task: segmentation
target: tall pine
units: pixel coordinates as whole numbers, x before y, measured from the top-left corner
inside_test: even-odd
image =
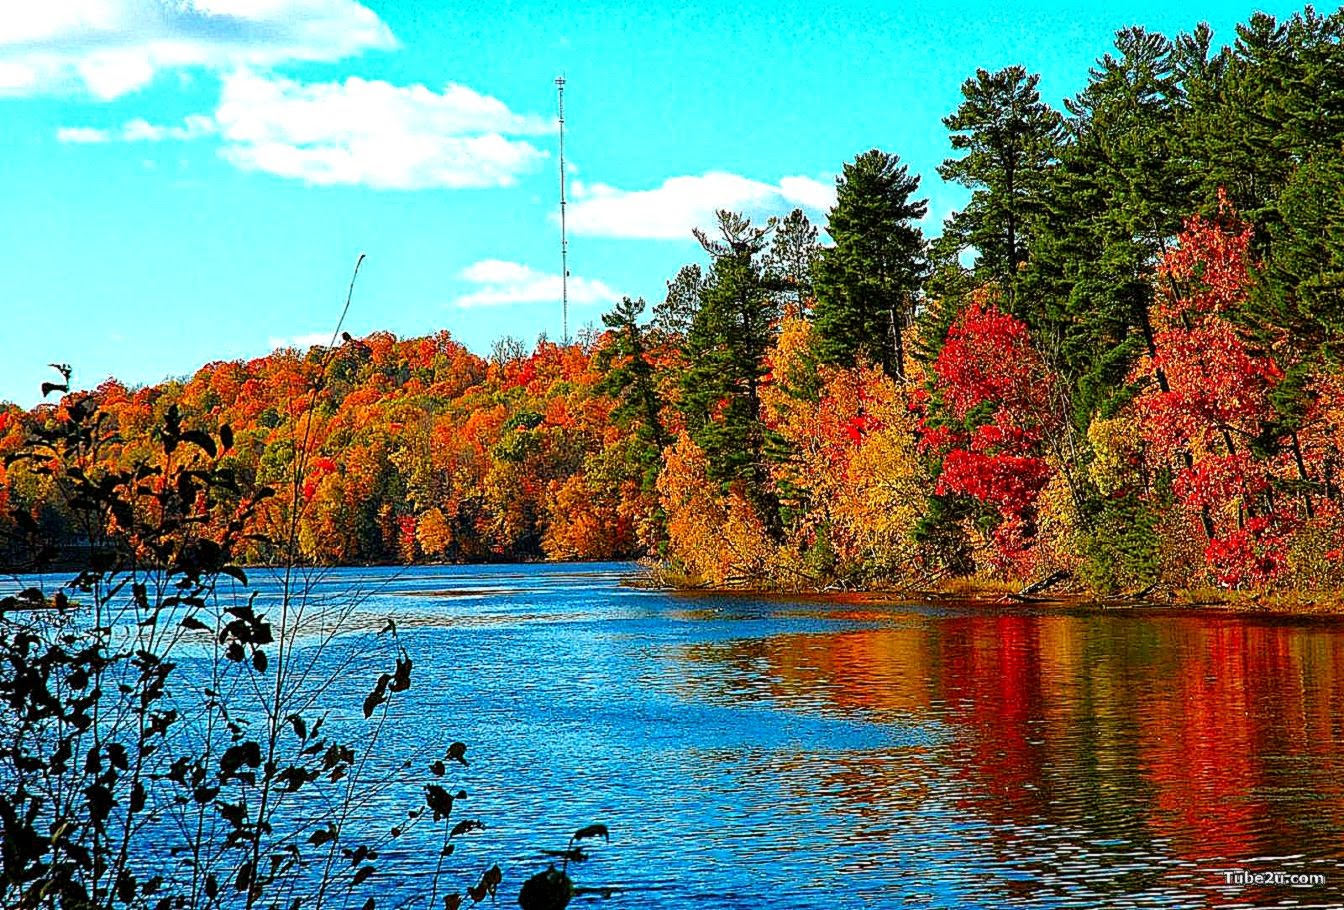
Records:
[[[775,337],[780,308],[778,297],[772,293],[764,276],[763,259],[771,228],[755,226],[741,214],[719,211],[717,238],[698,230],[695,235],[713,260],[699,292],[699,305],[687,331],[684,348],[687,367],[683,375],[681,404],[689,433],[706,455],[711,477],[727,488],[737,485],[750,500],[768,529],[779,531],[778,507],[772,492],[764,458],[765,428],[761,418],[760,387],[767,370],[766,355]]]
[[[816,295],[815,320],[818,333],[818,354],[823,362],[851,365],[860,357],[875,362],[892,378],[904,379],[904,332],[913,315],[926,269],[925,242],[917,221],[927,213],[927,200],[912,198],[919,188],[919,176],[912,176],[896,155],[873,149],[846,164],[836,182],[837,202],[829,214],[827,231],[835,243],[820,255],[814,282]]]
[[[1062,141],[1062,117],[1041,99],[1036,86],[1040,77],[1017,65],[993,72],[981,69],[961,85],[963,100],[955,112],[944,119],[953,149],[964,154],[944,161],[937,170],[942,178],[973,190],[968,206],[953,216],[943,236],[956,238],[959,247],[975,249],[977,275],[998,285],[1012,309],[1020,266],[1025,262],[1032,230],[1044,207],[1047,175],[1056,161]]]

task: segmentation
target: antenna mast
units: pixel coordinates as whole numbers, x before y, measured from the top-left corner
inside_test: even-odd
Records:
[[[567,280],[569,276],[567,265],[566,195],[565,191],[566,181],[564,150],[564,102],[563,98],[565,79],[563,75],[555,79],[558,94],[560,201],[561,248],[562,268],[562,343],[569,344],[568,327],[568,313]]]

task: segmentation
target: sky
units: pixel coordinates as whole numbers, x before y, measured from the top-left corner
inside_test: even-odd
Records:
[[[1092,0],[833,2],[438,2],[399,0],[46,0],[7,6],[0,22],[0,399],[33,405],[52,361],[70,363],[81,388],[113,376],[133,386],[189,374],[208,361],[258,357],[279,346],[324,343],[333,332],[357,256],[366,254],[345,328],[357,336],[379,329],[410,337],[444,329],[481,354],[498,337],[561,336],[556,76],[565,75],[571,335],[625,295],[657,302],[680,265],[706,259],[690,233],[725,207],[763,218],[800,207],[822,225],[842,164],[871,147],[897,153],[923,180],[929,235],[968,197],[962,188],[942,184],[934,169],[952,152],[941,119],[958,106],[960,84],[977,69],[1020,64],[1041,75],[1041,96],[1055,106],[1078,91],[1119,28],[1138,24],[1170,35],[1207,21],[1222,42],[1257,8],[1284,17],[1298,7],[1209,1],[1100,3]]]

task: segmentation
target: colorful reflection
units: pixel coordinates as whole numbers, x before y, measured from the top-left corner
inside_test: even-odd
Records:
[[[948,730],[936,748],[845,756],[818,771],[825,792],[849,803],[858,818],[887,819],[925,812],[961,813],[977,852],[974,860],[1001,875],[994,892],[1008,902],[1054,896],[1066,902],[1092,887],[1092,893],[1195,893],[1207,905],[1287,901],[1334,904],[1344,896],[1344,627],[1332,622],[1276,621],[1235,616],[1091,610],[1026,611],[961,605],[933,610],[834,607],[819,611],[833,628],[692,646],[685,655],[707,672],[687,674],[696,697],[769,700],[781,706],[937,725]],[[1234,869],[1325,874],[1325,888],[1233,887],[1222,873]],[[866,830],[881,857],[880,824]]]

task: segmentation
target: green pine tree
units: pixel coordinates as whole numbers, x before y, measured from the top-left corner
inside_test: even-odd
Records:
[[[616,396],[617,404],[612,413],[613,418],[624,426],[633,426],[635,438],[639,445],[638,451],[643,485],[646,490],[653,489],[661,463],[662,450],[672,442],[661,420],[661,403],[658,393],[654,365],[649,361],[646,329],[637,322],[646,307],[645,300],[626,297],[610,311],[602,316],[602,321],[612,332],[610,342],[596,355],[596,366],[605,375],[596,388],[600,393]]]
[[[962,248],[975,248],[977,274],[1001,287],[1011,309],[1021,264],[1025,263],[1032,230],[1043,208],[1047,176],[1056,161],[1062,141],[1062,117],[1040,99],[1037,84],[1040,77],[1017,65],[991,73],[981,68],[961,85],[963,100],[956,112],[942,121],[949,130],[952,147],[964,155],[946,160],[937,169],[942,178],[973,190],[971,200],[945,227],[944,237],[956,238]]]
[[[765,428],[761,418],[760,387],[767,370],[765,357],[776,335],[779,301],[767,286],[762,260],[771,228],[753,226],[749,219],[733,212],[719,211],[716,239],[697,229],[696,236],[713,261],[700,291],[700,304],[686,334],[684,352],[688,366],[683,375],[681,404],[689,433],[706,454],[711,477],[728,488],[738,484],[769,529],[779,532],[778,506],[771,489],[765,462]]]
[[[846,164],[837,182],[837,203],[830,211],[827,230],[835,245],[824,250],[817,265],[815,280],[818,353],[823,362],[851,365],[860,356],[880,365],[890,377],[904,378],[904,333],[913,315],[926,269],[924,237],[915,223],[927,212],[927,200],[912,198],[919,186],[919,176],[912,176],[896,155],[873,149]]]

